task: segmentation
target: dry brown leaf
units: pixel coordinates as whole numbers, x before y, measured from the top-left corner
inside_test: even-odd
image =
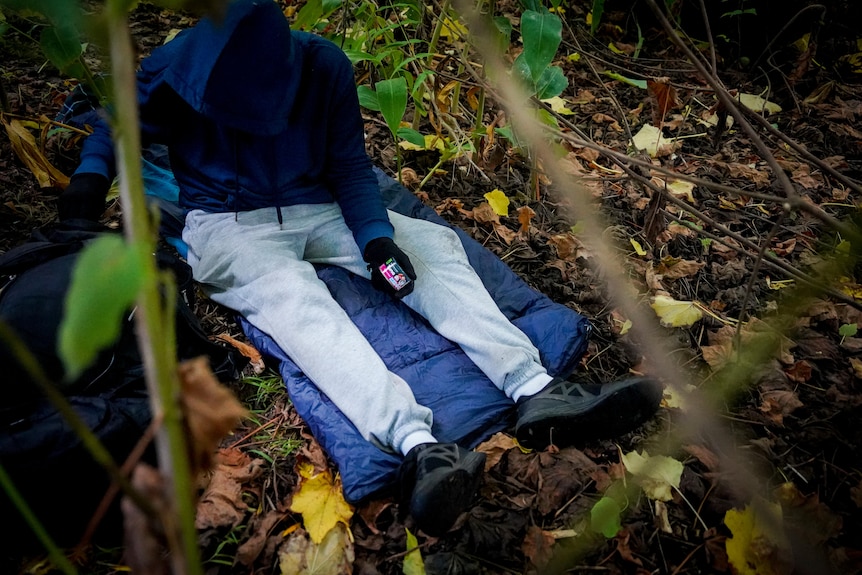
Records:
[[[486,454],[485,470],[486,472],[493,468],[502,458],[505,452],[515,447],[515,443],[513,437],[500,431],[490,438],[476,447],[475,451]]]
[[[196,524],[197,529],[220,528],[232,528],[240,524],[250,511],[243,497],[244,487],[263,473],[264,463],[263,459],[254,459],[238,449],[223,449],[218,452],[215,467],[207,474],[208,482],[197,505]]]
[[[259,374],[263,372],[265,368],[264,361],[259,351],[251,345],[240,341],[226,333],[215,336],[217,340],[223,341],[234,347],[244,356],[248,358],[254,374]]]
[[[784,417],[789,415],[798,408],[803,406],[796,393],[790,390],[780,390],[774,390],[766,391],[761,394],[762,403],[759,409],[772,421],[777,425],[782,426]]]
[[[265,548],[269,545],[273,550],[272,531],[277,525],[287,517],[287,513],[283,511],[271,510],[260,516],[253,516],[245,533],[250,535],[236,550],[236,563],[250,568],[258,559]],[[299,524],[294,524],[297,528]]]
[[[555,234],[548,239],[548,244],[555,247],[558,257],[564,260],[574,261],[577,259],[579,250],[584,246],[579,239],[573,234],[568,232],[561,234]]]
[[[784,370],[784,372],[790,380],[796,383],[806,383],[811,379],[813,372],[813,367],[807,360],[801,360],[796,362],[788,368]]]
[[[519,235],[524,236],[528,235],[532,219],[535,215],[535,211],[528,206],[523,206],[517,209],[517,215],[520,226],[518,233]]]
[[[525,556],[536,569],[540,574],[552,556],[555,539],[552,534],[534,525],[528,527],[522,546],[522,550]]]
[[[710,471],[713,472],[718,471],[720,464],[719,457],[712,451],[705,446],[693,444],[682,445],[684,451],[695,457],[699,461]]]
[[[162,533],[153,532],[153,523],[137,504],[126,496],[122,499],[121,506],[123,516],[124,544],[124,561],[133,573],[169,573],[171,570],[169,566]],[[131,482],[133,488],[148,501],[162,519],[175,523],[168,515],[170,511],[168,500],[165,493],[166,485],[158,470],[146,464],[138,464],[132,473]]]
[[[383,533],[376,526],[377,520],[381,513],[394,503],[390,500],[378,500],[367,501],[363,506],[357,509],[356,513],[363,521],[370,531],[376,535]]]
[[[647,90],[655,105],[653,117],[653,124],[657,127],[661,127],[669,111],[673,110],[679,106],[679,102],[676,90],[669,82],[667,78],[654,79],[647,79]]]
[[[205,357],[198,357],[181,363],[178,367],[178,374],[180,379],[184,419],[189,432],[190,462],[194,473],[209,469],[212,463],[213,455],[222,439],[229,433],[233,431],[241,419],[247,416],[248,412],[229,389],[221,384],[213,374]]]
[[[472,210],[472,218],[478,223],[493,223],[491,224],[499,223],[499,215],[494,210],[488,202],[482,202]]]
[[[54,187],[65,188],[69,182],[69,178],[52,165],[42,153],[34,137],[21,121],[14,119],[8,122],[3,116],[2,120],[14,152],[33,174],[41,188]]]
[[[660,263],[657,270],[665,279],[674,280],[686,277],[692,277],[698,273],[705,265],[705,263],[691,260],[685,260],[673,258],[665,258]]]

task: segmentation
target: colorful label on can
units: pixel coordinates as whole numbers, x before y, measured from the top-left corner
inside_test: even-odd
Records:
[[[383,264],[379,268],[383,276],[396,291],[401,289],[410,283],[411,279],[406,274],[394,258],[390,258]]]

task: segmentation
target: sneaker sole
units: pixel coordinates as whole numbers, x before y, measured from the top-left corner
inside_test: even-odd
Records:
[[[437,536],[445,534],[452,526],[460,514],[466,510],[472,501],[478,489],[486,457],[482,454],[471,452],[459,466],[460,468],[450,472],[441,480],[433,483],[429,489],[414,492],[411,497],[410,512],[420,529],[428,535]]]
[[[578,442],[592,439],[616,437],[624,434],[638,427],[654,415],[661,400],[662,388],[651,380],[645,378],[632,384],[609,393],[594,404],[591,408],[576,414],[567,412],[562,406],[559,414],[540,415],[526,421],[518,420],[515,432],[519,444],[526,448],[542,450],[551,444],[562,447]]]

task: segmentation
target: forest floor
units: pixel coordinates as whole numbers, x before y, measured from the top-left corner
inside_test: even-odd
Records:
[[[668,354],[660,360],[684,375],[687,385],[670,388],[656,418],[624,437],[539,453],[523,452],[504,434],[480,446],[492,460],[475,507],[443,538],[417,535],[426,573],[821,573],[859,573],[862,566],[862,341],[855,329],[862,321],[862,279],[857,265],[824,279],[825,288],[800,298],[794,291],[844,239],[809,211],[785,204],[786,192],[751,135],[738,122],[721,131],[708,119],[716,101],[713,91],[651,18],[640,19],[643,47],[637,59],[631,13],[608,10],[595,37],[584,31],[585,2],[573,2],[568,9],[560,62],[570,83],[557,110],[563,131],[591,141],[595,147],[559,141],[563,169],[580,177],[605,221],[604,236],[622,262],[642,307],[662,320]],[[445,163],[417,190],[440,156],[436,151],[405,151],[403,181],[427,204],[497,254],[531,286],[589,318],[595,329],[580,371],[595,381],[608,381],[650,365],[625,313],[615,304],[590,243],[579,238],[578,204],[548,176],[540,177],[536,200],[530,161],[500,138],[479,152]],[[818,57],[811,59],[791,44],[806,31],[767,46],[789,16],[768,23],[762,36],[749,32],[748,58],[762,61],[757,68],[740,68],[740,52],[718,56],[718,77],[738,94],[758,94],[781,107],[753,128],[803,201],[840,221],[857,215],[862,177],[862,85],[855,38],[839,24],[849,13],[831,14]],[[326,461],[281,390],[239,384],[236,391],[256,413],[234,437],[269,428],[266,443],[224,444],[236,469],[258,458],[261,472],[240,480],[240,514],[200,535],[207,573],[274,573],[296,549],[297,516],[288,509],[289,495],[299,486],[298,460]],[[8,103],[5,119],[54,118],[73,84],[46,66],[36,47],[12,29],[0,38],[0,69]],[[764,328],[772,314],[789,311],[794,318],[776,353],[747,370],[747,379],[713,406],[722,435],[688,434],[670,450],[665,441],[684,425],[686,390],[714,392],[726,385],[738,320],[744,321],[743,338]],[[406,572],[407,534],[395,503],[386,499],[355,510],[338,559],[364,575]],[[26,239],[32,230],[55,221],[57,188],[41,187],[0,132],[0,253]],[[629,153],[628,133],[661,122],[668,146],[640,156],[647,164],[699,179],[697,186],[678,181],[663,194],[667,178],[602,151]],[[191,22],[182,16],[141,2],[131,21],[141,55],[162,43],[168,33]],[[633,452],[664,453],[682,465],[676,480],[656,480],[669,496],[659,498],[623,458]],[[643,490],[630,491],[614,536],[597,534],[595,505],[624,479]],[[389,174],[396,175],[395,149],[382,118],[367,112],[368,155]],[[47,138],[44,155],[67,176],[74,168],[81,140]],[[209,332],[244,339],[226,311],[205,300],[196,310]],[[780,526],[764,525],[755,499],[741,495],[745,483],[756,483],[760,499],[781,512]],[[509,216],[488,217],[486,194],[497,188],[510,199]],[[112,572],[101,563],[82,566],[85,572]],[[486,124],[506,117],[491,104]],[[515,6],[499,1],[498,7],[517,20]],[[111,206],[104,221],[116,222],[120,206]],[[683,317],[693,308],[701,315],[695,321]],[[646,88],[623,79],[651,80]],[[275,442],[295,448],[276,453]],[[520,215],[533,210],[526,229]]]

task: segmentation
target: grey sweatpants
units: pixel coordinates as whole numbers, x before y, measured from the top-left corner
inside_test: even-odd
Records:
[[[371,276],[337,204],[283,206],[281,225],[274,208],[235,213],[208,213],[198,210],[188,213],[182,238],[189,246],[188,260],[195,277],[213,301],[235,310],[272,338],[323,393],[327,395],[367,440],[399,451],[405,438],[412,433],[431,430],[432,412],[416,402],[409,386],[386,366],[316,274],[312,263],[334,264],[366,278]],[[417,275],[414,291],[401,301],[427,319],[439,334],[458,344],[466,354],[507,396],[517,396],[519,388],[548,377],[532,342],[503,315],[468,262],[461,242],[453,230],[425,220],[411,218],[389,211],[396,244],[409,256]]]

